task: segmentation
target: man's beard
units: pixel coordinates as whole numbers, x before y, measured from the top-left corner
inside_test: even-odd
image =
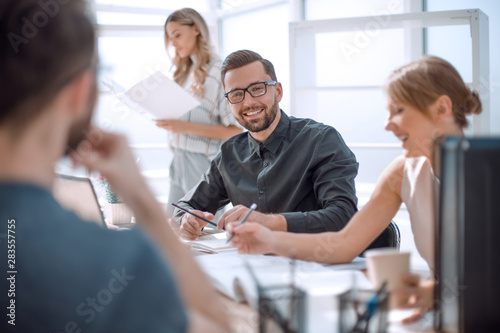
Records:
[[[86,137],[89,133],[91,122],[96,101],[97,97],[97,85],[93,85],[93,87],[89,97],[88,102],[87,110],[85,118],[75,122],[70,128],[66,151],[65,155],[69,155],[77,149],[79,145]]]
[[[279,107],[276,98],[271,108],[268,113],[268,109],[264,108],[265,118],[257,122],[245,121],[243,116],[239,117],[238,122],[245,128],[249,131],[254,133],[266,130],[272,124],[276,117],[279,111]],[[250,109],[257,109],[263,108],[260,106],[252,108]]]

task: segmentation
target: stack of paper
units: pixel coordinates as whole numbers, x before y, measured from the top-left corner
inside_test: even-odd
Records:
[[[192,241],[185,241],[190,245],[193,250],[205,253],[217,253],[222,250],[233,249],[235,248],[229,243],[227,243],[227,236],[225,232],[216,233],[200,236],[196,240]]]

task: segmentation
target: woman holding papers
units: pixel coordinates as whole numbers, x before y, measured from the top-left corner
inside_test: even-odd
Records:
[[[178,119],[165,119],[156,121],[157,126],[165,129],[171,133],[170,146],[173,151],[173,159],[170,168],[170,188],[169,201],[175,203],[197,183],[203,173],[208,169],[210,162],[217,154],[223,141],[236,134],[240,133],[242,129],[236,126],[236,122],[225,101],[223,88],[220,78],[221,60],[211,51],[208,27],[206,23],[199,13],[190,8],[183,8],[172,13],[167,19],[165,25],[165,41],[167,49],[171,46],[176,50],[172,62],[175,67],[174,81],[192,93],[200,102],[199,106],[189,111]]]
[[[228,231],[235,234],[233,241],[241,253],[273,253],[294,258],[329,263],[349,262],[357,256],[386,228],[403,202],[407,205],[417,250],[433,271],[434,267],[434,198],[434,187],[439,181],[433,172],[432,153],[433,140],[441,136],[463,135],[463,128],[467,126],[466,114],[479,114],[483,110],[477,93],[469,89],[453,66],[444,60],[434,57],[424,57],[420,60],[409,64],[393,72],[385,84],[385,89],[389,114],[384,128],[392,132],[402,143],[404,155],[393,161],[382,174],[370,199],[341,231],[316,234],[298,234],[282,232],[273,232],[256,223],[251,223],[252,215],[243,226],[228,225]],[[395,296],[404,299],[411,295],[409,307],[418,307],[417,313],[404,321],[408,322],[417,319],[432,305],[434,281],[422,281],[415,275],[410,274],[402,278],[412,287],[395,292]]]

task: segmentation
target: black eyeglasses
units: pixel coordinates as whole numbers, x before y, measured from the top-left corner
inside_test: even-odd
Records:
[[[267,91],[267,85],[275,85],[278,83],[275,81],[268,81],[262,82],[255,83],[251,85],[244,89],[236,89],[228,92],[223,95],[228,99],[231,104],[235,104],[239,103],[243,101],[245,97],[245,91],[249,93],[252,97],[256,97],[263,96]]]

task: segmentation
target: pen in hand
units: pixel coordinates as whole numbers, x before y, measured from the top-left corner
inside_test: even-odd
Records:
[[[177,208],[198,218],[216,227],[217,227],[217,224],[212,221],[209,220],[190,211],[182,207],[177,205],[174,203],[172,203],[173,206]]]
[[[250,207],[248,212],[247,213],[239,223],[236,227],[237,227],[244,223],[251,213],[253,211],[257,208],[257,206],[254,202]],[[234,236],[236,234],[232,233],[230,237],[228,238],[226,243],[229,243]]]

